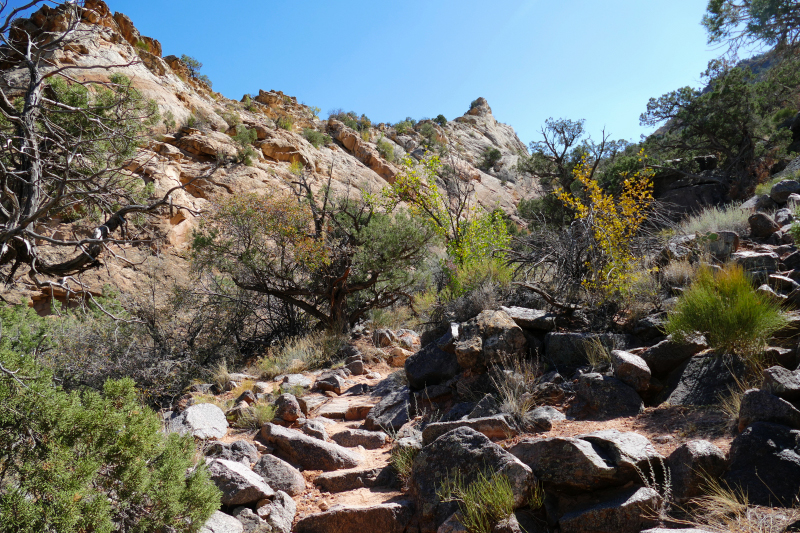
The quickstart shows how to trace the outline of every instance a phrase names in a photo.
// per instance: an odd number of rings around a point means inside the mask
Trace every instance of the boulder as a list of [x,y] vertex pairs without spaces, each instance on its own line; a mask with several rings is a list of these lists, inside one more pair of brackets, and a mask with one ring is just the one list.
[[244,528],[244,533],[261,533],[267,530],[267,523],[251,509],[248,507],[241,506],[233,509],[233,515],[241,524]]
[[653,511],[656,507],[659,500],[658,493],[650,488],[634,486],[630,488],[607,491],[592,495],[592,500],[565,514],[559,520],[560,529],[561,533],[638,533],[644,528],[655,525],[656,521]]
[[199,533],[244,533],[244,528],[242,522],[231,516],[220,511],[215,511],[202,527],[200,528]]
[[406,362],[408,358],[414,354],[414,352],[398,347],[392,348],[386,361],[391,367],[396,368],[404,367]]
[[366,370],[365,365],[363,361],[359,359],[346,364],[345,367],[353,376],[357,376],[365,374]]
[[621,417],[635,416],[643,412],[644,406],[641,398],[634,389],[617,379],[596,373],[580,375],[575,390],[575,399],[568,409],[567,414],[580,419],[607,419]]
[[299,387],[305,390],[310,390],[312,386],[311,380],[302,374],[291,374],[283,376],[280,387],[283,392],[290,392],[293,388]]
[[223,437],[227,434],[228,424],[225,414],[220,408],[213,404],[208,403],[191,405],[181,413],[169,419],[167,424],[169,431],[184,434],[188,433],[199,439],[218,439]]
[[363,457],[336,444],[321,441],[295,430],[268,423],[261,428],[261,436],[269,444],[274,447],[278,456],[307,470],[319,470],[328,471],[356,467],[361,461]]
[[324,424],[317,420],[306,420],[300,425],[299,429],[305,434],[317,439],[324,441],[328,441],[328,435]]
[[632,353],[620,350],[611,350],[611,357],[615,377],[635,390],[640,393],[646,391],[650,383],[651,372],[645,361],[640,357]]
[[725,454],[716,446],[706,440],[694,440],[683,444],[674,450],[667,459],[671,475],[673,496],[677,502],[683,502],[703,494],[703,486],[706,476],[717,480],[724,472],[727,466]]
[[557,421],[566,420],[566,416],[561,412],[551,406],[540,406],[535,408],[526,415],[526,421],[538,428],[545,431],[552,429],[552,422]]
[[484,435],[468,427],[460,427],[443,435],[422,449],[414,459],[409,484],[409,492],[417,501],[423,529],[435,530],[438,525],[455,510],[451,504],[440,504],[437,491],[443,481],[458,472],[466,484],[473,482],[479,473],[496,473],[506,475],[510,482],[514,496],[514,508],[526,504],[534,478],[532,471],[515,457],[492,442]]
[[786,225],[791,224],[794,220],[794,216],[793,211],[787,208],[783,208],[775,212],[773,216],[774,219],[777,224],[782,227]]
[[441,436],[459,427],[468,427],[484,435],[490,439],[501,440],[507,439],[516,436],[518,432],[513,423],[503,414],[498,414],[490,417],[431,423],[426,426],[422,432],[422,441],[423,445],[427,445],[431,443]]
[[266,500],[259,502],[256,507],[256,514],[265,521],[271,533],[292,533],[292,526],[296,513],[296,504],[292,498],[286,493],[282,491],[278,491],[272,500]]
[[265,498],[270,498],[275,494],[273,489],[257,474],[249,468],[240,463],[221,459],[214,459],[207,467],[212,480],[222,493],[221,502],[225,505],[240,505],[253,503]]
[[800,376],[797,371],[792,371],[780,366],[773,366],[763,371],[762,389],[788,401],[795,402],[800,400]]
[[749,272],[764,272],[771,273],[779,270],[779,256],[773,252],[759,252],[746,250],[734,253],[731,257],[732,261],[740,265],[745,270]]
[[730,389],[737,385],[737,376],[744,375],[746,369],[745,365],[739,358],[711,353],[697,355],[692,357],[668,375],[664,389],[656,398],[656,404],[668,401],[672,406],[683,405],[710,405],[718,403],[721,395],[729,394]]
[[727,261],[732,254],[738,250],[740,242],[739,235],[732,231],[719,231],[712,234],[715,237],[708,241],[707,245],[710,252],[718,259],[722,261]]
[[455,352],[459,365],[465,369],[485,370],[490,364],[501,362],[502,357],[507,356],[513,357],[527,355],[527,341],[520,327],[503,311],[496,311],[488,310],[482,312],[477,316],[462,324],[459,328],[459,338],[455,345]]
[[398,338],[392,330],[388,329],[376,329],[373,333],[373,344],[379,348],[391,346],[398,343]]
[[790,507],[795,504],[800,488],[800,431],[781,425],[763,422],[756,422],[747,428],[734,439],[729,452],[730,460],[729,470],[723,478],[728,484],[747,493],[749,502],[755,505]]
[[691,357],[708,348],[707,342],[704,336],[700,335],[694,335],[686,337],[680,341],[675,340],[671,335],[665,339],[641,353],[640,356],[651,370],[652,374],[660,377],[665,375],[676,368],[682,363]]
[[787,426],[796,429],[800,429],[800,411],[791,403],[764,390],[750,389],[742,397],[739,415],[738,428],[740,432],[750,425],[755,422],[770,422]]
[[363,470],[351,470],[322,473],[314,479],[314,484],[320,487],[321,490],[333,493],[344,492],[366,487],[371,488],[375,487],[386,486],[392,483],[396,476],[391,466],[385,467],[376,467]]
[[532,309],[520,307],[502,307],[501,305],[500,310],[505,312],[518,325],[522,328],[539,331],[552,331],[555,327],[556,315],[543,310]]
[[598,340],[609,350],[619,349],[627,350],[636,346],[631,337],[626,335],[570,332],[560,333],[551,332],[545,336],[544,347],[544,359],[562,373],[587,364],[587,346],[593,341]]
[[293,394],[282,394],[277,398],[275,403],[276,407],[275,417],[283,420],[287,422],[294,422],[304,415],[297,399]]
[[332,435],[331,439],[338,444],[345,447],[355,447],[362,446],[366,449],[375,449],[383,447],[387,441],[387,436],[384,432],[355,429],[346,429],[338,433]]
[[223,459],[241,463],[249,468],[251,464],[259,460],[260,455],[254,445],[244,440],[239,440],[231,443],[214,442],[205,450],[205,455],[209,457]]
[[331,391],[338,395],[342,393],[342,390],[346,388],[346,383],[344,378],[337,373],[331,372],[327,372],[320,375],[315,381],[315,387],[322,391]]
[[383,397],[370,411],[365,421],[365,428],[371,431],[388,430],[398,430],[409,420],[410,400],[410,389],[406,386]]
[[773,186],[769,195],[772,200],[778,204],[785,204],[791,194],[795,194],[800,193],[800,182],[793,180],[782,180]]
[[198,156],[203,156],[207,158],[216,158],[218,153],[230,157],[234,157],[237,153],[237,148],[233,140],[228,136],[223,133],[213,131],[211,132],[203,132],[188,128],[184,128],[184,133],[176,142],[176,146],[185,151]]
[[300,494],[304,491],[306,486],[304,477],[297,469],[288,463],[272,455],[263,455],[256,463],[253,467],[253,471],[262,477],[267,484],[274,490],[279,490],[287,493],[292,496],[296,496]]
[[640,471],[649,475],[651,470],[659,471],[664,462],[664,457],[658,452],[647,438],[634,432],[621,432],[615,429],[597,431],[589,434],[579,436],[578,438],[589,442],[605,456],[609,458],[619,471],[618,475],[624,479],[638,480]]
[[751,237],[758,239],[763,239],[767,238],[775,232],[780,230],[780,225],[770,216],[764,213],[755,213],[749,216],[748,221],[750,227]]
[[421,389],[431,385],[439,384],[452,378],[462,371],[455,354],[446,352],[439,348],[438,343],[431,343],[406,359],[404,365],[409,385],[415,389]]
[[493,416],[501,412],[502,408],[494,396],[490,394],[486,394],[473,408],[466,417],[472,419]]
[[299,520],[295,526],[294,533],[362,533],[369,532],[394,533],[404,533],[414,514],[414,505],[407,500],[364,507],[338,507],[322,513],[313,514]]

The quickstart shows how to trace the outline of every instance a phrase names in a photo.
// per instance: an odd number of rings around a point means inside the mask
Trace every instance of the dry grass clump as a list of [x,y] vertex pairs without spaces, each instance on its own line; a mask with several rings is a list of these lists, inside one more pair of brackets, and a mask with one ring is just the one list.
[[520,357],[515,357],[504,353],[500,355],[501,363],[492,369],[490,376],[494,386],[498,393],[502,412],[512,415],[514,419],[524,425],[527,415],[536,405],[535,397],[529,392],[537,377],[541,374],[541,368],[538,359],[531,360]]
[[724,231],[733,231],[741,235],[746,234],[749,230],[748,218],[749,214],[748,212],[735,205],[730,205],[719,207],[710,207],[691,217],[682,222],[678,227],[676,232],[684,235]]
[[769,508],[751,505],[748,500],[747,494],[742,490],[729,487],[709,478],[706,482],[706,495],[692,501],[693,505],[694,525],[714,533],[783,533],[787,526],[800,519],[800,509],[792,508]]
[[257,362],[256,367],[264,379],[271,379],[280,374],[289,373],[296,373],[316,369],[331,361],[334,357],[347,343],[348,338],[344,335],[326,331],[311,333],[307,335],[290,339],[284,345],[271,350],[268,354]]
[[238,417],[231,425],[236,428],[243,429],[259,429],[264,425],[274,419],[276,410],[276,405],[268,403],[257,402],[241,412]]
[[693,264],[686,260],[680,260],[678,261],[672,261],[666,265],[661,270],[661,275],[665,285],[669,287],[684,287],[689,285],[694,279],[697,273],[698,268],[697,264]]
[[588,362],[593,371],[599,369],[603,366],[611,363],[611,353],[607,346],[605,346],[599,337],[594,337],[584,342],[584,346]]

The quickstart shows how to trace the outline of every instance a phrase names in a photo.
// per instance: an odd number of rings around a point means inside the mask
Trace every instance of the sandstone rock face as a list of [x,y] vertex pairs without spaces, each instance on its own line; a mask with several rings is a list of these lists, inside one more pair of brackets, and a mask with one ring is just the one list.
[[227,505],[241,505],[256,502],[265,498],[270,498],[275,494],[274,490],[265,483],[262,477],[240,463],[221,459],[214,459],[207,467],[212,480],[222,492],[222,504]]
[[534,479],[531,469],[512,455],[493,443],[484,435],[468,427],[460,427],[441,436],[419,452],[413,463],[411,478],[409,482],[411,495],[416,499],[424,530],[435,530],[454,510],[450,504],[440,504],[436,492],[440,484],[457,470],[462,475],[465,483],[470,483],[482,471],[506,475],[511,483],[516,507],[522,506],[527,500],[527,496]]
[[235,518],[219,511],[215,511],[199,531],[199,533],[244,533],[244,528],[241,522]]
[[391,533],[404,533],[414,514],[414,508],[412,502],[402,501],[365,507],[352,507],[332,509],[328,511],[308,516],[300,520],[295,527],[295,533],[364,533],[368,531]]
[[221,438],[226,435],[228,427],[228,423],[224,413],[220,408],[212,404],[198,404],[189,407],[183,412],[169,420],[168,427],[170,431],[182,434],[188,433],[195,437],[200,439]]
[[276,449],[276,454],[288,461],[298,465],[305,469],[329,471],[344,468],[352,468],[358,465],[362,460],[361,456],[338,445],[321,441],[295,430],[268,423],[261,428],[261,436],[272,446]]
[[757,505],[776,506],[791,506],[800,490],[800,431],[776,424],[761,422],[756,422],[747,428],[732,441],[730,452],[730,466],[723,479],[732,486],[746,491],[750,503]]
[[524,356],[527,349],[527,341],[520,327],[503,311],[484,311],[476,317],[461,325],[459,329],[459,339],[455,345],[455,352],[459,365],[466,369],[484,369],[491,363],[499,362],[503,353],[509,356]]
[[727,465],[725,454],[717,447],[708,441],[700,440],[693,440],[680,446],[669,455],[668,464],[671,473],[673,497],[680,502],[699,496],[703,493],[702,486],[705,481],[704,474],[715,480],[722,475]]
[[262,477],[267,484],[275,490],[283,491],[292,496],[300,495],[305,490],[305,480],[300,471],[295,468],[286,462],[272,455],[267,455],[262,456],[253,467],[253,471]]

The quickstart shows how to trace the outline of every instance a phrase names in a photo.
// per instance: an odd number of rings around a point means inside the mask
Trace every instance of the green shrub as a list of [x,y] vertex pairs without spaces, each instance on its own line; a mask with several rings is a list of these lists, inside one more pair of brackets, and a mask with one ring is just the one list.
[[258,402],[248,408],[243,410],[239,416],[231,425],[236,428],[257,430],[267,423],[272,421],[275,418],[276,408],[275,404]]
[[479,169],[486,171],[490,170],[502,158],[502,154],[498,148],[492,147],[487,147],[482,154],[482,158],[479,164]]
[[142,40],[138,40],[136,44],[136,48],[144,51],[149,52],[151,51],[150,46],[148,43]]
[[285,115],[280,117],[279,117],[276,123],[279,128],[290,131],[292,130],[294,124],[294,120],[291,116]]
[[329,117],[340,121],[350,128],[357,131],[364,131],[369,129],[372,125],[371,120],[364,114],[359,115],[353,111],[346,112],[341,109],[330,110]]
[[395,158],[394,148],[391,143],[387,141],[381,136],[378,140],[376,144],[377,149],[380,154],[385,160],[390,162],[394,162]]
[[196,531],[220,505],[220,493],[210,480],[204,465],[194,462],[195,446],[191,436],[163,435],[159,416],[139,402],[133,380],[107,381],[102,392],[67,392],[53,384],[52,375],[37,363],[34,354],[48,348],[48,322],[25,306],[0,308],[3,330],[0,346],[0,364],[17,374],[0,373],[0,461],[0,533],[57,531],[63,533],[124,531],[145,533],[159,530]]
[[173,113],[170,109],[163,115],[163,123],[166,129],[167,133],[175,131],[177,124]]
[[295,161],[290,164],[289,171],[293,174],[299,176],[302,174],[304,167],[303,163],[299,161]]
[[331,137],[323,133],[313,129],[307,128],[303,128],[303,134],[304,138],[310,142],[315,148],[319,148],[321,146],[326,145],[332,142]]
[[243,123],[240,115],[236,111],[226,110],[219,110],[218,113],[223,119],[227,124],[229,128],[234,128]]
[[504,474],[479,472],[475,480],[470,483],[466,482],[460,472],[456,472],[440,486],[437,495],[442,502],[456,501],[461,513],[462,524],[469,533],[491,533],[497,523],[510,517],[513,512],[514,498],[513,490],[509,479]]
[[473,109],[479,105],[480,105],[480,98],[473,100],[470,104],[470,109]]
[[257,140],[257,133],[255,129],[249,129],[245,126],[241,124],[236,127],[236,132],[233,137],[234,141],[238,144],[236,161],[244,164],[251,167],[253,163],[253,159],[257,157],[257,153],[251,144]]
[[402,135],[412,130],[413,129],[413,125],[410,121],[407,120],[396,123],[394,127],[398,135]]
[[412,471],[413,462],[420,450],[411,446],[393,446],[391,452],[389,462],[396,472],[404,488],[407,487]]
[[439,114],[434,120],[436,123],[443,127],[447,125],[447,120],[445,116],[441,114]]
[[766,344],[772,334],[786,325],[788,321],[779,306],[766,295],[755,291],[748,276],[740,266],[729,265],[716,274],[711,268],[702,268],[693,283],[680,298],[669,316],[664,330],[679,339],[696,332],[704,334],[712,347],[727,353],[735,353],[748,358],[754,365],[758,363],[759,352]]
[[247,94],[243,96],[242,102],[246,110],[250,112],[255,112],[257,109],[257,107],[252,96]]

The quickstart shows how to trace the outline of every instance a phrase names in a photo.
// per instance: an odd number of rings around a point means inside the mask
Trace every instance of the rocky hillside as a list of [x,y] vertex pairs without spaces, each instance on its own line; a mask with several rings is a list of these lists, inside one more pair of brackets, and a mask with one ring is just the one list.
[[[163,57],[159,40],[141,35],[127,15],[112,12],[102,0],[88,0],[76,41],[53,54],[54,67],[93,67],[88,70],[67,70],[65,74],[81,81],[107,81],[111,72],[123,73],[144,96],[157,102],[163,121],[152,133],[152,140],[127,167],[127,171],[154,185],[154,195],[160,195],[173,187],[209,173],[220,156],[235,156],[238,147],[232,139],[238,122],[258,132],[254,147],[258,156],[251,166],[229,163],[173,195],[175,205],[190,208],[174,210],[158,222],[167,239],[158,251],[161,260],[146,267],[140,264],[147,252],[133,248],[115,249],[131,262],[108,260],[108,268],[83,275],[82,282],[94,292],[108,282],[127,292],[140,291],[152,274],[176,277],[187,270],[183,254],[193,227],[215,198],[247,192],[265,192],[288,187],[301,168],[316,191],[332,176],[332,186],[340,194],[357,194],[361,191],[377,191],[391,182],[399,171],[398,161],[408,154],[417,159],[423,157],[426,139],[413,128],[401,133],[388,124],[378,124],[358,132],[334,119],[326,121],[317,117],[311,109],[279,91],[262,91],[238,101],[227,98],[191,76],[187,67],[175,56]],[[477,201],[487,209],[501,208],[516,220],[515,207],[520,198],[531,193],[531,180],[517,175],[513,168],[520,154],[528,152],[511,127],[496,121],[486,100],[479,97],[465,115],[443,125],[427,121],[435,130],[435,142],[451,144],[452,161],[463,179],[473,180]],[[30,33],[59,30],[65,24],[63,11],[44,6],[23,24]],[[10,301],[20,301],[24,296],[35,301],[37,309],[46,309],[50,296],[29,285],[6,297]],[[24,69],[7,69],[3,88],[21,87],[26,75]],[[329,135],[333,141],[316,147],[302,134],[305,128]],[[483,151],[492,147],[500,151],[502,157],[490,168],[480,169]],[[381,154],[376,143],[389,143],[392,155]],[[53,289],[56,296],[63,295],[63,289]]]

